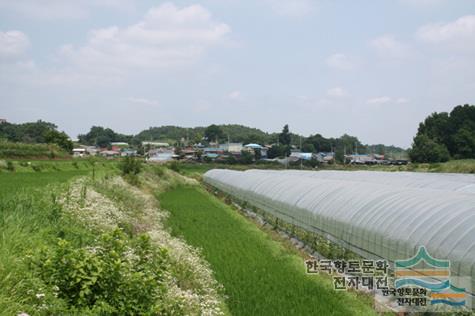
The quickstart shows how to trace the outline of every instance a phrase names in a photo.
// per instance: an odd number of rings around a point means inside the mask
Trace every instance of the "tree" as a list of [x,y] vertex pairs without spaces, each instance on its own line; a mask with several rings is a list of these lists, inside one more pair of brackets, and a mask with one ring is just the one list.
[[475,133],[470,128],[466,127],[462,127],[452,136],[451,143],[456,150],[454,153],[454,157],[458,159],[471,158],[475,157]]
[[58,131],[55,124],[39,120],[36,122],[29,122],[20,124],[4,123],[0,124],[0,138],[4,138],[9,141],[13,142],[36,143],[45,143],[56,144],[63,149],[71,152],[73,145],[68,136],[63,132]]
[[244,164],[250,164],[252,163],[254,159],[254,155],[250,152],[246,150],[242,150],[241,153],[240,162]]
[[304,143],[301,150],[304,152],[313,152],[311,153],[315,152],[315,148],[313,144],[311,143]]
[[109,136],[105,135],[99,135],[95,140],[95,141],[94,145],[99,146],[97,147],[104,148],[109,147],[111,143],[111,139]]
[[265,139],[260,135],[251,133],[251,134],[244,136],[243,135],[241,139],[244,144],[248,144],[252,143],[263,144],[265,143]]
[[286,147],[282,145],[280,145],[274,144],[268,151],[267,155],[269,159],[278,158],[282,158],[285,156],[286,152]]
[[[466,104],[457,106],[449,113],[445,112],[437,113],[433,113],[420,123],[416,136],[414,139],[414,145],[412,149],[412,155],[421,161],[422,157],[434,159],[431,155],[420,155],[421,148],[427,148],[421,145],[427,145],[427,137],[430,141],[430,144],[436,143],[438,146],[433,147],[445,157],[444,148],[447,150],[450,156],[456,159],[475,158],[475,106]],[[431,162],[429,159],[423,162]]]
[[419,124],[418,134],[424,134],[436,142],[444,144],[450,148],[450,136],[453,132],[452,127],[450,121],[450,115],[446,112],[441,113],[433,113],[424,120],[424,122]]
[[291,136],[289,132],[289,127],[287,123],[283,128],[282,132],[279,135],[279,143],[282,145],[286,146],[290,146],[291,142]]
[[418,134],[414,139],[412,147],[413,148],[409,151],[409,155],[412,161],[417,162],[431,162],[429,163],[438,162],[443,162],[448,161],[450,157],[449,152],[446,146],[438,143],[433,140],[425,134]]
[[222,129],[218,126],[214,124],[213,124],[209,126],[208,126],[205,131],[204,133],[206,138],[208,141],[212,141],[219,142],[220,139],[222,139],[224,134],[223,133]]
[[[111,142],[126,142],[130,143],[133,139],[133,137],[129,135],[125,135],[117,133],[110,128],[106,128],[99,126],[93,126],[87,134],[78,135],[79,142],[86,145],[95,145],[99,147],[108,147]],[[135,140],[136,143],[139,140]]]
[[45,142],[49,143],[56,144],[63,149],[68,152],[71,152],[73,148],[73,144],[72,142],[67,135],[63,132],[59,132],[56,130],[48,130],[44,135]]
[[203,140],[203,136],[202,134],[198,132],[198,133],[195,134],[193,141],[196,144],[202,143],[200,142]]

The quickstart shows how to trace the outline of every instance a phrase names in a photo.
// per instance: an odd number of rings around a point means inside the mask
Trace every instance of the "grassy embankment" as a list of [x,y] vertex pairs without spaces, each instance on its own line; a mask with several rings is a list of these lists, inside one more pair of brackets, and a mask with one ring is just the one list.
[[[90,176],[73,179],[78,176],[92,173],[85,161],[76,166],[71,163],[43,162],[47,165],[44,169],[32,172],[30,167],[22,166],[14,172],[6,170],[0,174],[0,305],[0,315],[15,315],[25,312],[31,315],[123,315],[130,314],[201,315],[227,315],[227,310],[218,292],[219,286],[214,280],[211,273],[196,251],[163,230],[159,220],[165,216],[159,212],[154,197],[146,192],[146,186],[138,188],[126,183],[120,178],[114,162],[97,163],[95,182]],[[156,183],[159,179],[149,171],[139,177],[145,182]],[[160,182],[165,182],[169,172],[161,170]]]
[[84,228],[72,223],[70,218],[64,217],[59,219],[57,200],[59,192],[58,188],[73,177],[86,174],[87,170],[78,170],[39,172],[4,172],[0,174],[0,262],[0,310],[3,315],[15,315],[20,312],[28,310],[27,306],[33,306],[43,303],[35,295],[39,293],[34,291],[39,289],[38,278],[34,276],[25,259],[43,246],[50,243],[54,244],[59,235],[76,241],[78,236],[85,240],[94,238]]
[[163,193],[159,197],[162,206],[170,212],[168,222],[174,234],[181,236],[190,244],[203,249],[203,254],[216,274],[216,279],[223,284],[228,297],[227,304],[234,315],[369,315],[374,314],[367,297],[361,297],[354,293],[335,292],[329,279],[324,277],[306,274],[302,257],[258,228],[251,222],[201,188],[181,186]]
[[60,159],[71,158],[70,154],[66,152],[60,148],[56,145],[52,144],[34,144],[18,143],[3,141],[0,140],[0,159]]

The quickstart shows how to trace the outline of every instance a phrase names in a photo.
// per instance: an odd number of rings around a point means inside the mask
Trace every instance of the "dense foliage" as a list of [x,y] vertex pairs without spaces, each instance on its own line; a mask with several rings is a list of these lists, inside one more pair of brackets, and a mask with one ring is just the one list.
[[459,159],[466,159],[475,158],[475,106],[466,104],[457,106],[450,112],[433,113],[420,123],[417,134],[414,139],[412,148],[410,152],[411,159],[415,162],[441,162],[449,160],[450,158]]
[[4,139],[11,142],[18,142],[32,144],[56,144],[64,150],[70,152],[74,146],[66,133],[57,130],[57,126],[55,124],[39,120],[36,122],[31,122],[19,124],[7,123],[0,123],[0,139]]
[[205,129],[204,133],[206,140],[211,141],[217,142],[222,139],[224,138],[224,134],[222,128],[214,124],[212,124]]
[[274,136],[256,128],[252,128],[236,124],[222,125],[217,125],[213,124],[207,127],[201,127],[187,128],[175,126],[170,126],[152,127],[137,134],[136,138],[141,141],[156,140],[179,142],[183,139],[193,143],[203,142],[207,138],[212,141],[218,140],[220,142],[224,142],[228,141],[228,137],[231,142],[253,143],[273,143],[275,138]]
[[76,309],[105,315],[158,314],[160,310],[157,298],[163,296],[163,273],[166,267],[166,251],[152,245],[148,236],[142,235],[130,240],[121,230],[117,230],[100,236],[98,243],[92,247],[76,247],[66,240],[60,239],[55,247],[46,248],[32,261],[32,268],[49,287],[56,290],[57,297],[65,301],[67,305]]
[[100,126],[93,126],[87,134],[78,135],[79,142],[86,145],[93,145],[104,148],[110,146],[112,142],[130,142],[133,137],[128,135],[124,135],[116,132],[109,128],[105,128]]

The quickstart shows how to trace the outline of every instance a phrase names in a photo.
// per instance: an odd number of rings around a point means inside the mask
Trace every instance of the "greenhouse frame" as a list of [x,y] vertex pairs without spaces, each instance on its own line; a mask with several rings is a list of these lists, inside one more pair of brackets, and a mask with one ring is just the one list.
[[372,259],[384,259],[392,263],[396,260],[413,257],[421,245],[425,247],[433,257],[451,260],[450,272],[455,276],[471,277],[471,287],[469,291],[473,296],[475,284],[475,175],[459,174],[401,172],[347,171],[257,170],[237,171],[222,169],[213,169],[204,174],[204,182],[240,200],[244,201],[285,221],[307,230],[315,232],[365,258]]

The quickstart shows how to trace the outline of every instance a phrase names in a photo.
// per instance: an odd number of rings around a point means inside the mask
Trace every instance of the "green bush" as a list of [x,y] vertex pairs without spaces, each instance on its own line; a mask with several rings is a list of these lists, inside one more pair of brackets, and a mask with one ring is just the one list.
[[142,161],[133,157],[126,157],[120,162],[119,167],[122,172],[123,175],[137,175],[142,169]]
[[82,313],[91,312],[102,315],[133,315],[156,314],[161,313],[160,306],[165,290],[164,275],[168,263],[166,250],[151,244],[149,237],[145,234],[129,240],[119,228],[110,233],[103,234],[95,247],[75,247],[68,241],[60,239],[56,246],[42,250],[32,261],[32,268],[48,287],[55,289],[55,296],[66,303],[69,309]]
[[7,164],[6,170],[7,169],[9,171],[13,172],[15,171],[15,167],[12,161],[8,161]]
[[31,168],[36,172],[41,172],[43,168],[43,166],[38,164],[31,164]]
[[180,171],[180,166],[178,162],[177,161],[173,161],[167,165],[168,168],[174,171],[179,173]]
[[19,165],[23,167],[28,167],[29,163],[28,165],[28,162],[22,161],[18,163],[20,164]]

